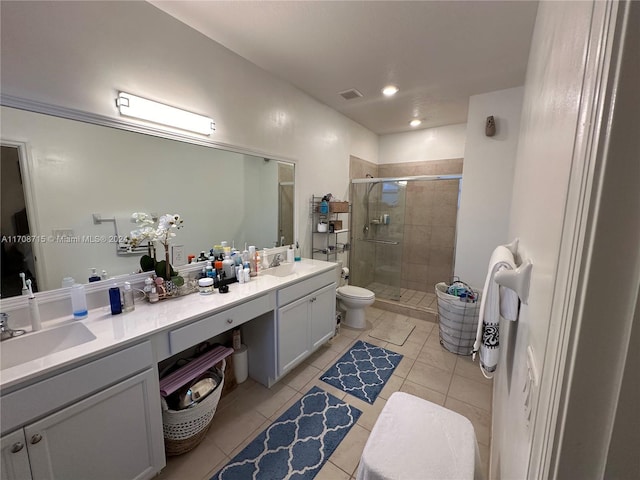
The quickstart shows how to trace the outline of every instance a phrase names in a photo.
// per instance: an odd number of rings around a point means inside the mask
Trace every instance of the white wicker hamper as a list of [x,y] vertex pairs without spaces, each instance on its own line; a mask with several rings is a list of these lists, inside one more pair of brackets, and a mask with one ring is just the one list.
[[221,368],[214,367],[222,379],[216,389],[194,406],[181,410],[170,410],[166,402],[162,397],[162,407],[163,429],[165,444],[165,452],[167,456],[178,455],[188,452],[197,446],[205,437],[218,405],[224,385],[224,373],[226,361],[222,359]]

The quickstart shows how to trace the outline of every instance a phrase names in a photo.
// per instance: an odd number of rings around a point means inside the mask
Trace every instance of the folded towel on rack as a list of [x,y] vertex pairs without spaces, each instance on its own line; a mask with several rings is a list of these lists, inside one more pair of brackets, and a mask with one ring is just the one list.
[[473,352],[474,359],[477,352],[480,352],[480,366],[483,373],[487,378],[491,378],[491,374],[496,370],[499,356],[499,324],[501,316],[508,320],[516,321],[518,314],[519,299],[515,291],[498,285],[494,278],[497,272],[506,269],[515,270],[515,260],[511,251],[506,246],[499,246],[492,252],[481,301],[478,326]]

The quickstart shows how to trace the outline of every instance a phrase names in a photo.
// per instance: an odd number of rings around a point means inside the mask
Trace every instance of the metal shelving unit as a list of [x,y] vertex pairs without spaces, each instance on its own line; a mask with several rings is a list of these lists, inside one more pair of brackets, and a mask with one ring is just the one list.
[[[320,213],[320,207],[322,200],[322,196],[312,196],[310,202],[310,212],[312,220],[311,225],[312,232],[311,236],[312,250],[312,258],[320,260],[331,261],[336,261],[337,254],[349,250],[349,229],[344,227],[349,227],[349,217],[352,205],[348,204],[348,212],[332,212],[330,207],[330,212],[326,214]],[[327,232],[318,232],[318,224],[321,222],[327,222]],[[341,228],[335,229],[336,222],[342,222]]]

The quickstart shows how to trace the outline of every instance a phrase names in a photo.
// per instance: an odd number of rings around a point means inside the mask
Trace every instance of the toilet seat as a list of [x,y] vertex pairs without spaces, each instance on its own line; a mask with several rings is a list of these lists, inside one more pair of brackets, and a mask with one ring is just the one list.
[[371,291],[361,287],[346,285],[348,286],[339,287],[337,290],[338,295],[344,298],[358,299],[367,300],[371,300],[375,298],[375,294]]

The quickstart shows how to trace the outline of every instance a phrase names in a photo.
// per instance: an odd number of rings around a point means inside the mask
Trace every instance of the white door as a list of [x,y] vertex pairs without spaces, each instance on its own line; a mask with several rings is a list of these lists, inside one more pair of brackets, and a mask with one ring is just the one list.
[[159,422],[158,413],[152,406],[156,404],[151,395],[158,398],[159,393],[151,388],[153,377],[152,371],[148,370],[28,426],[24,429],[28,447],[33,479],[60,479],[71,480],[102,479],[106,480],[151,478],[164,464],[164,459],[158,458],[157,437],[152,422]]
[[315,350],[331,338],[335,332],[336,322],[335,313],[336,315],[336,287],[334,283],[330,285],[318,290],[312,294],[311,311],[311,349]]
[[4,480],[31,480],[31,472],[29,464],[29,460],[25,438],[23,429],[21,429],[17,431],[2,437],[0,444],[1,451],[0,470],[0,477]]

